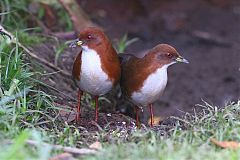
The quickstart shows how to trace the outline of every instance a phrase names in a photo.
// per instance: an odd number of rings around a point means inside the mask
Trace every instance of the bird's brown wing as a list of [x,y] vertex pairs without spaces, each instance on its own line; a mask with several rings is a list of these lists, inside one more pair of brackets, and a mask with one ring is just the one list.
[[81,65],[81,58],[82,50],[81,50],[75,59],[73,65],[72,72],[72,76],[74,80],[80,80],[80,71],[81,67],[80,69]]
[[138,89],[138,88],[140,85],[141,71],[135,68],[139,68],[139,67],[141,64],[141,60],[139,58],[135,57],[130,57],[129,60],[123,63],[122,62],[121,68],[122,66],[121,83],[121,87],[123,94],[125,94],[128,98],[131,95],[132,91]]
[[121,82],[121,86],[123,93],[127,95],[129,98],[134,91],[138,91],[142,86],[144,81],[146,80],[150,73],[157,69],[157,65],[153,65],[153,62],[150,61],[145,58],[141,58],[133,57],[126,62],[121,64],[122,69]]

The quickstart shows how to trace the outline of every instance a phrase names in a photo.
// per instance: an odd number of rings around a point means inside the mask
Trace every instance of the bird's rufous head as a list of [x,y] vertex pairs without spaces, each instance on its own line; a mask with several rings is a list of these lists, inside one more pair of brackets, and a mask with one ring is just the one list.
[[186,59],[179,55],[175,48],[167,44],[159,44],[149,51],[149,54],[146,56],[148,56],[152,59],[153,58],[155,62],[160,63],[162,65],[168,65],[173,64],[179,62],[185,63],[189,63]]
[[97,50],[98,47],[102,47],[104,45],[108,45],[109,43],[109,41],[107,37],[103,31],[99,28],[95,27],[88,27],[86,28],[80,32],[80,33],[77,40],[76,40],[75,44],[84,48],[84,46],[88,46],[86,47]]

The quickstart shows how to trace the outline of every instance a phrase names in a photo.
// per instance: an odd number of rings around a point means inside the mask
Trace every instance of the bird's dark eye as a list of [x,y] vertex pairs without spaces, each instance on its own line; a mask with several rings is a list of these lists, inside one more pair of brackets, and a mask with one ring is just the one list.
[[88,40],[92,39],[92,37],[93,36],[89,35],[87,37]]
[[167,53],[167,55],[170,59],[171,58],[174,56],[170,53]]

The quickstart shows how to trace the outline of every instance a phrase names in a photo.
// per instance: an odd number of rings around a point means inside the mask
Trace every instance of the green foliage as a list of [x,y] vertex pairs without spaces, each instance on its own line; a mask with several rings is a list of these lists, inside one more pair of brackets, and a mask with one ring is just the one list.
[[17,33],[19,41],[26,46],[33,46],[37,44],[44,43],[42,42],[46,41],[46,38],[44,37],[37,36],[33,34],[29,34],[24,31],[21,31]]
[[[2,41],[0,47],[0,63],[1,69],[0,76],[1,88],[2,92],[0,96],[1,97],[0,102],[0,117],[1,115],[0,123],[0,127],[2,131],[9,131],[9,133],[13,131],[13,135],[17,134],[19,130],[25,126],[31,127],[35,125],[40,121],[42,121],[40,118],[43,113],[40,111],[47,109],[51,100],[50,96],[47,95],[40,91],[36,91],[33,87],[36,86],[32,80],[34,73],[29,70],[28,64],[23,63],[21,58],[23,53],[17,46],[9,47],[9,44],[5,43],[7,41]],[[32,111],[36,110],[36,112]]]
[[[240,127],[239,125],[240,121],[239,115],[240,111],[240,101],[237,103],[233,103],[222,109],[219,109],[206,103],[207,104],[201,106],[203,110],[198,114],[192,115],[186,114],[186,118],[177,120],[176,126],[167,132],[156,132],[150,129],[140,130],[136,130],[127,134],[127,138],[125,141],[120,138],[118,134],[123,131],[112,131],[117,134],[112,134],[112,137],[107,142],[103,143],[106,140],[100,135],[102,134],[106,136],[106,131],[99,131],[99,141],[103,144],[103,148],[98,154],[82,157],[80,159],[102,159],[104,160],[111,159],[178,159],[182,160],[189,159],[197,160],[200,159],[240,159],[240,150],[220,149],[208,140],[213,137],[219,140],[229,140],[240,141],[239,133]],[[18,136],[12,145],[8,145],[4,147],[5,152],[0,152],[0,158],[27,159],[39,159],[41,158],[46,159],[56,154],[51,148],[42,146],[42,141],[48,141],[53,137],[46,138],[46,135],[52,135],[44,132],[41,135],[38,131],[32,131],[24,131]],[[66,125],[63,131],[59,132],[56,140],[61,142],[63,144],[75,146],[79,141],[78,137],[81,135],[76,127]],[[25,145],[26,139],[32,139],[40,143],[34,148]],[[5,141],[1,141],[2,144]]]
[[240,111],[240,101],[237,103],[233,103],[224,107],[225,108],[219,109],[206,103],[200,106],[202,111],[194,115],[186,114],[185,119],[178,119],[175,127],[165,134],[160,133],[149,130],[142,132],[135,132],[132,134],[128,135],[128,141],[124,143],[122,141],[118,143],[105,143],[104,148],[100,153],[95,156],[89,156],[84,159],[105,159],[103,160],[112,159],[164,159],[177,159],[181,160],[190,159],[196,160],[201,159],[240,159],[240,150],[222,149],[219,148],[210,142],[210,138],[214,137],[219,140],[231,140],[240,142],[240,119],[239,115]]
[[128,36],[126,33],[117,43],[117,44],[116,48],[118,53],[123,53],[126,49],[126,48],[135,42],[138,41],[138,38],[134,38],[129,40],[128,37]]
[[29,136],[27,132],[24,132],[18,136],[14,141],[14,143],[10,146],[6,147],[6,145],[4,145],[4,149],[2,144],[1,146],[1,150],[6,150],[6,152],[0,152],[0,159],[9,159],[13,160],[18,159],[26,159],[26,158],[29,153],[27,153],[25,152],[27,151],[22,149],[28,137]]
[[65,43],[62,43],[57,40],[56,39],[57,44],[58,45],[54,46],[55,55],[55,59],[54,62],[56,66],[58,64],[58,60],[61,54],[63,53],[64,49],[65,49],[69,46]]
[[66,14],[66,12],[58,7],[57,9],[58,9],[57,15],[59,18],[59,22],[61,26],[64,26],[66,32],[67,31],[72,31],[73,29],[72,21],[71,20],[68,14]]
[[[0,152],[0,159],[19,160],[23,160],[30,159],[28,160],[37,159],[49,159],[54,152],[52,152],[52,148],[53,147],[44,145],[43,142],[44,139],[40,132],[39,132],[35,130],[25,130],[21,132],[20,133],[17,137],[10,141],[11,140],[2,140],[0,148],[1,150],[2,151],[4,150],[5,152]],[[30,139],[36,143],[34,144],[26,144]]]
[[0,0],[1,6],[0,4],[1,13],[5,13],[0,16],[1,20],[1,23],[9,30],[17,30],[25,28],[27,28],[27,23],[30,19],[31,17],[28,11],[28,4],[32,1],[28,0],[20,0],[22,1],[16,0],[2,0],[1,2]]
[[[32,158],[41,159],[48,159],[51,154],[51,149],[46,147],[41,146],[33,148],[29,146],[25,147],[25,140],[29,138],[41,142],[41,138],[36,139],[36,137],[46,137],[47,131],[52,128],[48,126],[56,126],[55,121],[57,113],[56,112],[58,108],[53,105],[53,101],[51,96],[39,90],[35,90],[38,84],[36,79],[35,81],[36,73],[30,71],[31,66],[23,62],[24,52],[16,45],[9,44],[8,39],[1,39],[0,48],[0,88],[1,86],[0,98],[0,159],[34,159]],[[52,133],[56,136],[58,129],[57,129]],[[12,141],[14,137],[13,144],[10,145],[8,141]],[[25,131],[26,127],[30,130]]]

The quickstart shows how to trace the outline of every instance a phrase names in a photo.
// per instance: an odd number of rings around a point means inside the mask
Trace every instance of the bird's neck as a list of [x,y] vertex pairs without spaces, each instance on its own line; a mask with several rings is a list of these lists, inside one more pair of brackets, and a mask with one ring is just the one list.
[[82,50],[87,53],[88,52],[93,50],[99,54],[99,55],[104,53],[105,56],[108,52],[107,52],[109,49],[109,45],[106,44],[108,43],[101,43],[101,45],[84,45],[82,46]]
[[171,62],[173,63],[166,64],[156,69],[155,72],[151,73],[148,78],[151,77],[155,77],[150,79],[153,79],[152,83],[154,84],[155,81],[155,83],[158,82],[163,83],[163,85],[166,85],[168,77],[167,74],[167,70],[169,66],[175,63],[176,62]]
[[160,67],[167,71],[168,67],[176,63],[177,62],[171,62],[171,63],[163,65],[164,66]]
[[84,46],[86,45],[82,46],[83,53],[84,52],[86,52],[87,53],[92,51],[94,49],[92,49],[88,46]]

